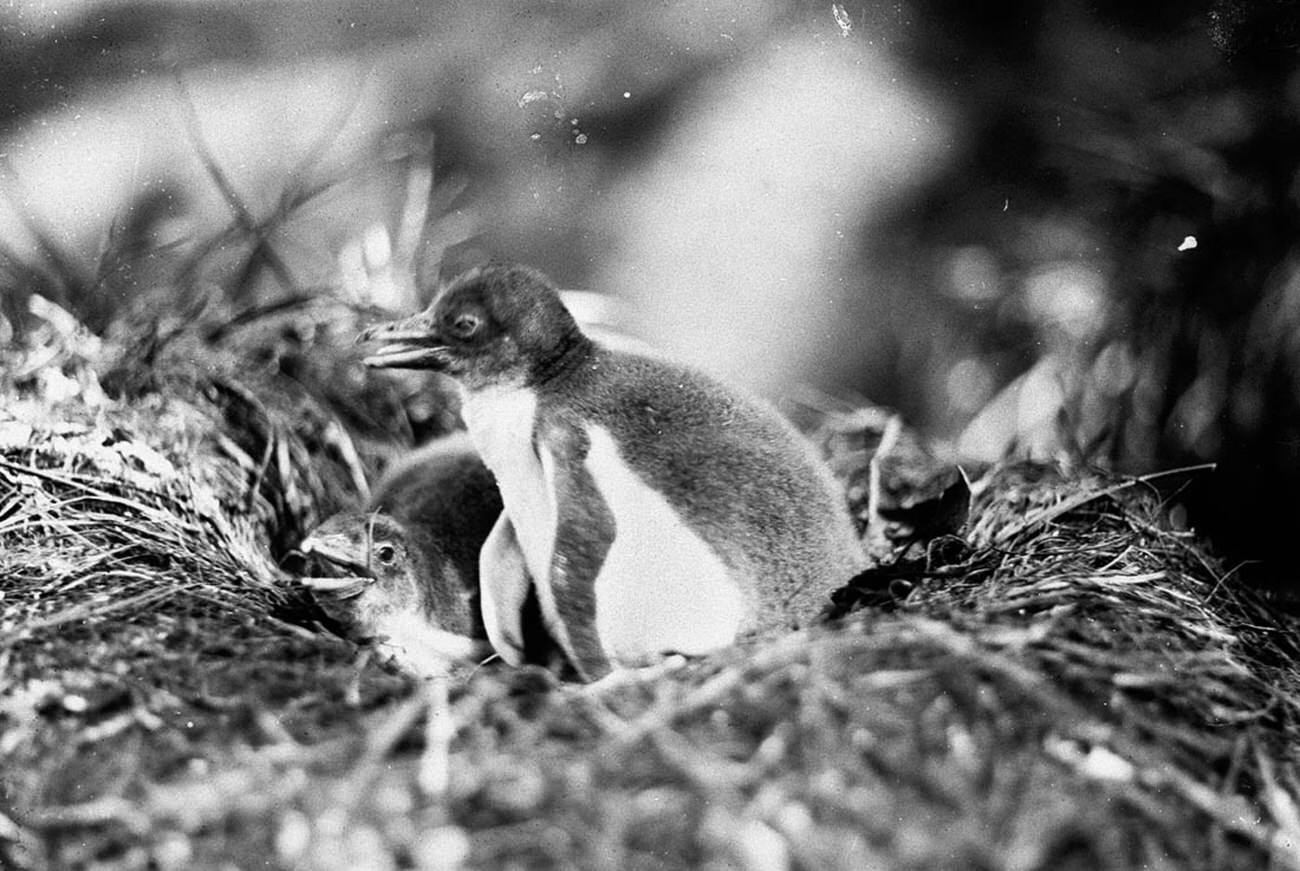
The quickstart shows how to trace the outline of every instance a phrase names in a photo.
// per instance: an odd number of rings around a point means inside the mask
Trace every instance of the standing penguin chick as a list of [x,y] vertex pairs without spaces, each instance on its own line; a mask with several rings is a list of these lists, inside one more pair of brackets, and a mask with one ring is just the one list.
[[328,518],[299,545],[301,553],[329,562],[346,578],[316,578],[303,581],[325,610],[355,636],[384,638],[404,665],[418,672],[438,671],[441,660],[476,658],[486,637],[480,614],[478,584],[478,553],[503,508],[492,474],[481,461],[464,432],[441,438],[396,461],[377,485],[366,510],[341,513]]
[[584,335],[545,276],[521,266],[488,266],[469,271],[453,281],[426,311],[404,321],[369,329],[360,339],[387,343],[366,361],[370,366],[436,369],[455,377],[464,391],[463,416],[475,445],[496,477],[506,507],[481,551],[482,611],[489,640],[510,663],[522,659],[520,609],[533,580],[547,628],[585,680],[600,678],[615,665],[638,665],[668,651],[695,655],[726,645],[747,631],[805,624],[819,613],[830,591],[852,576],[865,562],[839,489],[797,432],[771,408],[697,372],[661,359],[607,349]]

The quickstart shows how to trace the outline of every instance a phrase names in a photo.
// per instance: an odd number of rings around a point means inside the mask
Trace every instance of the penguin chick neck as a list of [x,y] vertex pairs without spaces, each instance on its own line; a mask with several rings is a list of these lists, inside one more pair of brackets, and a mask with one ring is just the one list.
[[538,358],[533,365],[524,386],[535,387],[560,380],[582,367],[593,355],[595,348],[594,342],[582,332],[575,324],[571,332],[562,337],[552,353]]
[[552,283],[538,271],[515,265],[491,265],[474,269],[454,279],[426,311],[404,321],[373,327],[362,334],[360,341],[382,341],[387,343],[366,359],[369,366],[432,369],[449,374],[468,391],[505,386],[535,387],[564,377],[589,359],[595,347],[565,307]]

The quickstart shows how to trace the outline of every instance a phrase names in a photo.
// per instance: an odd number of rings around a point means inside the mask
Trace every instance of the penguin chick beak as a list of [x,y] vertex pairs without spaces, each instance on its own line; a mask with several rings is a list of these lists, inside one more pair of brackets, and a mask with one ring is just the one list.
[[447,347],[432,325],[427,312],[423,312],[407,319],[371,326],[360,333],[357,339],[358,344],[383,343],[374,352],[364,358],[364,363],[373,368],[443,369],[448,365]]
[[315,577],[303,577],[298,580],[302,585],[314,594],[318,594],[340,600],[345,600],[358,597],[376,580],[368,577],[347,577],[337,578]]
[[343,577],[304,577],[300,579],[301,584],[312,592],[338,599],[350,599],[360,595],[366,588],[375,583],[376,579],[369,576],[368,568],[356,562],[350,541],[335,541],[327,536],[310,536],[299,545],[299,550],[304,556],[316,558],[345,573]]

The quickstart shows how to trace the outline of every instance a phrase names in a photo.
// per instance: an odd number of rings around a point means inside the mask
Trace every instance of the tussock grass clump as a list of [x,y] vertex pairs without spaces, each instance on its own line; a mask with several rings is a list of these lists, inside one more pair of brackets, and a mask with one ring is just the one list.
[[[1155,481],[1117,480],[1030,464],[993,467],[974,481],[966,527],[853,580],[829,602],[827,623],[796,634],[753,639],[712,656],[598,687],[567,686],[545,671],[482,664],[440,684],[421,685],[324,631],[282,567],[297,530],[359,494],[377,451],[348,450],[305,419],[341,421],[311,381],[288,402],[283,367],[230,367],[199,344],[183,354],[197,363],[109,399],[85,390],[57,401],[30,384],[5,387],[26,415],[0,421],[0,864],[6,867],[378,869],[474,867],[968,869],[1300,867],[1296,627],[1226,575],[1191,535],[1168,524]],[[345,350],[315,347],[323,371],[348,371]],[[869,452],[836,468],[860,479]]]

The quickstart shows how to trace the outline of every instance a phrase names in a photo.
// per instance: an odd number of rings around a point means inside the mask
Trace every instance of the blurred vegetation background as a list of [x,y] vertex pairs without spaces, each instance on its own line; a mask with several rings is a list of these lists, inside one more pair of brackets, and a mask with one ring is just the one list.
[[542,267],[564,286],[604,293],[597,318],[776,398],[818,391],[892,406],[967,457],[1036,456],[1139,472],[1217,461],[1180,493],[1192,523],[1253,577],[1284,592],[1291,587],[1289,537],[1300,521],[1300,376],[1300,287],[1296,171],[1300,156],[1300,17],[1285,0],[1132,5],[1105,0],[843,2],[410,2],[18,0],[0,9],[0,344],[18,345],[35,326],[33,295],[59,304],[97,334],[148,354],[134,336],[196,326],[214,344],[268,312],[299,310],[309,322],[323,299],[401,310],[423,303],[437,277],[491,256]]

